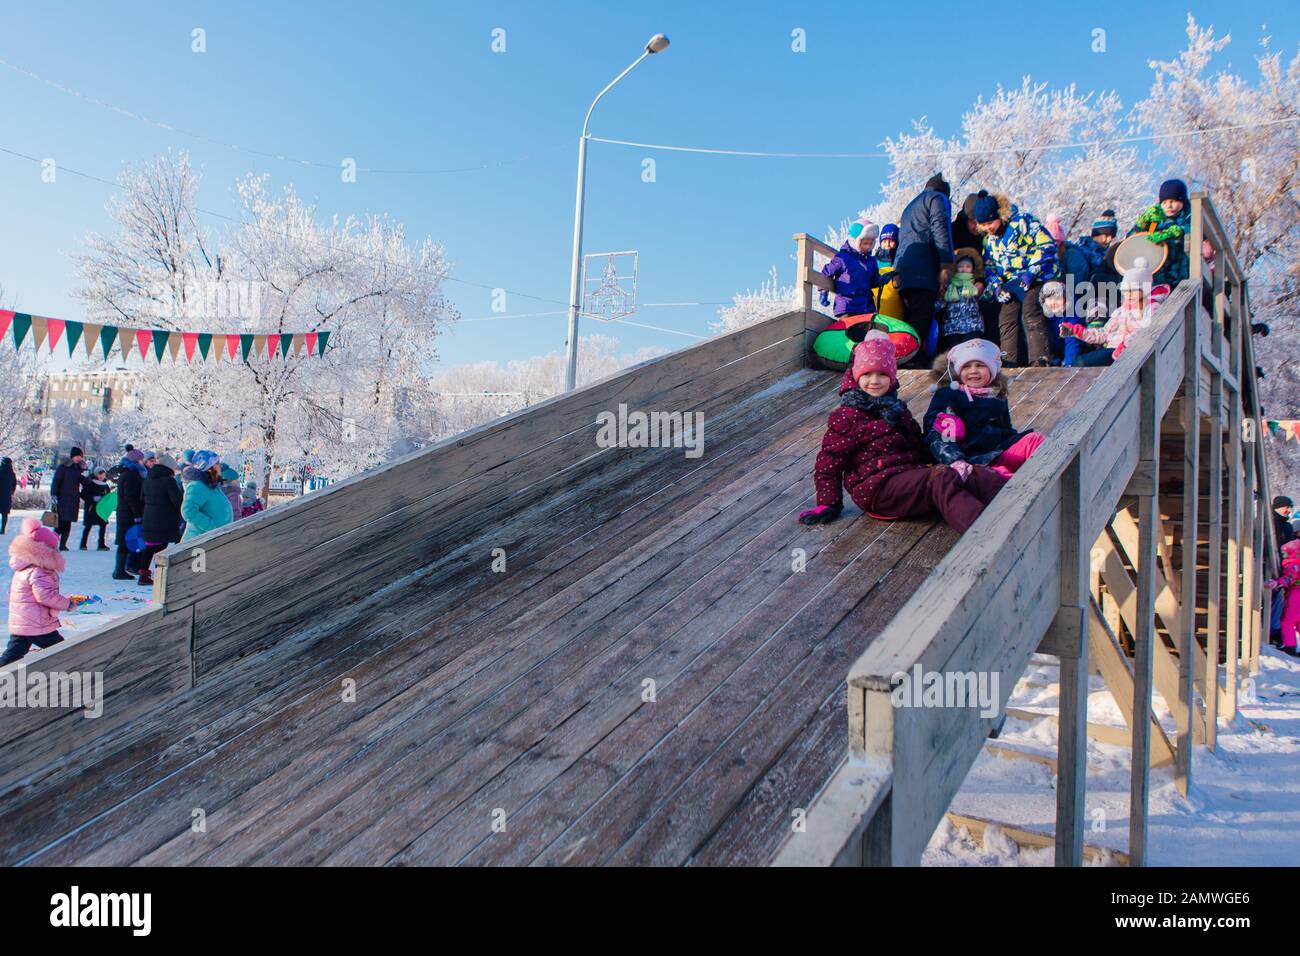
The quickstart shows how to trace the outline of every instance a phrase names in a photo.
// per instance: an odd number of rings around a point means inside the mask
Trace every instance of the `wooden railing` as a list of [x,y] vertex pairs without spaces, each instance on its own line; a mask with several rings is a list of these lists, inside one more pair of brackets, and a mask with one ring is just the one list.
[[[1199,723],[1212,735],[1218,691],[1219,562],[1226,552],[1229,587],[1226,700],[1235,708],[1239,664],[1257,670],[1261,605],[1261,551],[1273,552],[1271,536],[1245,280],[1207,196],[1192,197],[1191,275],[1158,310],[1153,326],[1138,335],[855,662],[848,675],[848,756],[807,814],[807,830],[790,835],[776,862],[785,865],[915,865],[977,756],[994,721],[972,707],[894,707],[894,690],[903,674],[997,674],[1001,708],[1036,650],[1060,656],[1060,694],[1056,837],[1057,864],[1079,865],[1082,858],[1089,646],[1108,637],[1098,609],[1094,542],[1106,541],[1115,511],[1137,509],[1135,612],[1130,614],[1136,655],[1131,670],[1119,654],[1107,655],[1103,671],[1128,690],[1133,754],[1130,855],[1137,866],[1145,860],[1146,806],[1153,725],[1151,701],[1157,601],[1166,596],[1157,587],[1161,424],[1173,404],[1183,432],[1183,567],[1178,597],[1177,676],[1166,684],[1178,725],[1176,777],[1184,792],[1190,781],[1193,727]],[[1209,655],[1196,641],[1197,505],[1201,418],[1210,421]],[[1226,526],[1218,502],[1225,419],[1229,489],[1226,549],[1218,545]],[[807,306],[815,280],[808,273],[811,243],[801,238],[799,259]],[[1200,714],[1193,691],[1198,673],[1209,714]],[[1201,259],[1203,237],[1215,250],[1214,269]]]
[[[430,566],[481,530],[484,513],[499,521],[575,484],[578,478],[636,452],[626,448],[597,447],[597,414],[624,404],[665,411],[716,412],[804,366],[804,315],[792,312],[645,362],[577,390],[496,420],[381,467],[168,549],[158,557],[153,597],[160,607],[120,619],[104,630],[41,654],[30,669],[104,674],[104,716],[87,721],[80,712],[50,708],[0,711],[0,789],[191,689],[221,679],[238,664],[241,678],[250,678],[245,661],[311,631],[337,625],[337,619],[383,587]],[[286,666],[269,653],[266,667]]]

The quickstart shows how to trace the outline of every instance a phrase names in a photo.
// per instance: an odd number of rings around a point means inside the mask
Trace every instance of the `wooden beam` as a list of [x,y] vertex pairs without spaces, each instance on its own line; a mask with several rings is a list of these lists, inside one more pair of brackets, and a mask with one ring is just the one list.
[[[1155,492],[1139,496],[1139,543],[1136,567],[1138,575],[1137,604],[1131,629],[1135,645],[1132,717],[1132,742],[1129,849],[1132,865],[1144,867],[1146,859],[1149,781],[1152,671],[1153,645],[1156,641],[1155,622],[1156,522],[1159,513]],[[1159,414],[1157,410],[1157,361],[1148,359],[1141,370],[1140,460],[1151,462],[1156,485],[1159,481]]]
[[1236,717],[1239,687],[1238,666],[1240,655],[1241,616],[1242,522],[1242,485],[1241,396],[1235,393],[1229,403],[1227,440],[1228,444],[1227,460],[1228,480],[1226,566],[1227,604],[1225,646],[1226,671],[1225,676],[1227,699],[1223,717],[1230,722]]
[[[1200,383],[1201,369],[1200,320],[1202,312],[1199,295],[1188,303],[1184,313],[1184,418],[1183,467],[1182,582],[1180,589],[1181,631],[1176,645],[1179,652],[1179,709],[1185,721],[1178,728],[1175,781],[1180,793],[1187,796],[1191,782],[1193,737],[1204,739],[1203,734],[1194,734],[1192,716],[1195,711],[1195,655],[1200,652],[1196,642],[1196,589],[1200,447]],[[1201,216],[1193,224],[1194,257],[1200,257],[1199,239]]]
[[[1034,849],[1046,848],[1054,843],[1052,835],[1023,829],[999,822],[956,813],[949,811],[945,816],[953,826],[959,829],[964,828],[983,846],[985,832],[989,826],[995,826],[1000,829],[1014,842],[1023,848]],[[1086,844],[1082,852],[1083,858],[1093,864],[1103,862],[1108,856],[1121,866],[1129,865],[1128,855],[1123,852]]]
[[1060,656],[1060,676],[1056,819],[1056,866],[1082,866],[1086,782],[1088,679],[1087,642],[1082,639],[1087,627],[1090,560],[1087,541],[1083,536],[1084,510],[1082,456],[1077,454],[1063,473],[1061,481],[1060,615],[1069,615],[1076,635],[1074,653],[1063,647]]
[[[1211,416],[1209,422],[1209,471],[1207,549],[1208,561],[1206,602],[1207,612],[1204,689],[1205,714],[1203,743],[1213,752],[1217,746],[1217,721],[1220,691],[1219,674],[1219,652],[1223,526],[1222,515],[1223,482],[1222,427],[1223,378],[1221,374],[1213,374],[1211,381]],[[1214,339],[1216,348],[1221,338],[1221,325],[1216,321],[1214,327]]]

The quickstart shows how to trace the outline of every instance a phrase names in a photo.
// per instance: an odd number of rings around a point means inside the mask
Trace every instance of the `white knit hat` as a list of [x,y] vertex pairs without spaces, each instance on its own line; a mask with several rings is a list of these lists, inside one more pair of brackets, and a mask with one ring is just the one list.
[[1152,285],[1153,277],[1148,261],[1145,257],[1139,257],[1134,260],[1134,265],[1123,273],[1120,285],[1121,291],[1136,290],[1150,291]]
[[879,226],[865,218],[859,218],[850,225],[847,232],[847,240],[852,248],[856,250],[860,248],[860,242],[865,239],[869,245],[874,243],[880,231]]
[[973,361],[979,361],[989,368],[992,377],[996,378],[1001,369],[1002,359],[1000,348],[993,342],[982,339],[971,339],[953,346],[948,353],[948,367],[950,376],[955,386],[959,382],[960,371],[965,365]]

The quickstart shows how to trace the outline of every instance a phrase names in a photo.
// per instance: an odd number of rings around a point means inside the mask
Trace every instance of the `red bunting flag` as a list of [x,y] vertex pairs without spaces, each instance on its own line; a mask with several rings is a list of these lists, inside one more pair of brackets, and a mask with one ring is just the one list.
[[52,318],[46,320],[49,333],[49,344],[50,352],[53,353],[54,347],[60,339],[65,329],[65,320]]
[[187,361],[192,363],[195,350],[197,345],[199,332],[181,332]]
[[279,346],[280,338],[280,334],[268,334],[266,338],[268,353],[268,357],[274,358]]
[[15,315],[15,312],[10,310],[0,310],[0,338],[3,338],[10,326]]
[[153,342],[152,330],[148,329],[136,329],[134,332],[137,349],[142,357],[147,358]]

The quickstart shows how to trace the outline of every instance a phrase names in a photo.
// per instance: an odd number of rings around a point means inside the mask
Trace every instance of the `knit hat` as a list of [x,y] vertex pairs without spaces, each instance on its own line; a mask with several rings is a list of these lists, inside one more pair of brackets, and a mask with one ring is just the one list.
[[220,456],[215,451],[207,450],[192,451],[189,462],[193,467],[200,471],[207,471],[215,466],[220,465]]
[[158,456],[156,452],[151,450],[146,450],[142,453],[143,455],[143,461],[147,461],[151,459],[157,460]]
[[1284,495],[1280,495],[1273,498],[1272,507],[1275,510],[1284,507],[1293,507],[1292,499]]
[[224,482],[237,481],[240,474],[227,464],[222,463],[219,477]]
[[146,460],[145,453],[137,449],[133,449],[126,452],[125,459],[138,464],[142,464]]
[[1121,291],[1134,290],[1150,290],[1153,278],[1148,261],[1145,257],[1137,257],[1134,261],[1134,266],[1123,273],[1120,285]]
[[973,211],[974,218],[977,223],[986,223],[1000,218],[998,199],[991,195],[985,190],[980,190],[976,198]]
[[248,480],[244,486],[244,491],[256,494],[258,487],[257,482],[253,480]]
[[1185,204],[1189,201],[1186,184],[1181,179],[1171,179],[1163,182],[1159,188],[1158,201],[1163,201],[1169,199],[1181,201]]
[[70,450],[69,457],[85,456],[83,451],[80,447],[74,446]]
[[1300,554],[1300,537],[1287,542],[1280,546],[1280,550],[1287,555]]
[[1059,312],[1048,311],[1047,304],[1049,300],[1064,300],[1065,292],[1065,287],[1063,283],[1057,280],[1053,280],[1044,283],[1041,288],[1039,297],[1040,305],[1050,318],[1060,318],[1064,313],[1064,308]]
[[957,383],[963,367],[973,361],[982,362],[990,371],[992,377],[996,378],[1001,369],[1002,359],[1000,348],[993,342],[982,339],[971,339],[953,346],[948,353],[948,369],[953,382]]
[[59,544],[59,537],[52,529],[44,527],[37,519],[28,518],[23,521],[21,528],[21,533],[39,543],[51,548],[57,548]]
[[894,344],[886,333],[879,330],[871,330],[864,340],[856,345],[852,354],[852,376],[855,382],[867,373],[878,373],[888,375],[893,387],[898,386],[897,369],[897,357]]
[[1103,211],[1100,217],[1093,222],[1091,228],[1091,235],[1095,236],[1099,233],[1108,232],[1113,236],[1117,234],[1118,228],[1118,223],[1115,211],[1110,209]]
[[1044,222],[1044,226],[1053,239],[1058,242],[1062,242],[1066,240],[1065,230],[1058,214],[1053,213],[1046,216]]
[[866,218],[858,218],[848,228],[846,240],[852,249],[858,250],[861,241],[866,240],[869,244],[874,242],[880,231],[878,226]]
[[195,453],[194,449],[187,449],[182,452],[181,461],[185,464],[192,464]]
[[899,235],[899,228],[897,224],[890,223],[881,228],[878,237],[878,241],[882,241],[888,238],[897,243]]
[[946,196],[950,196],[950,189],[949,184],[945,181],[941,172],[931,177],[925,184],[925,188],[934,190],[939,192]]
[[156,457],[156,464],[167,468],[175,472],[180,471],[181,467],[172,456],[165,453]]
[[977,249],[970,247],[960,247],[954,253],[954,271],[957,263],[964,259],[970,260],[973,266],[973,272],[977,278],[982,281],[984,270],[984,262],[982,256]]

